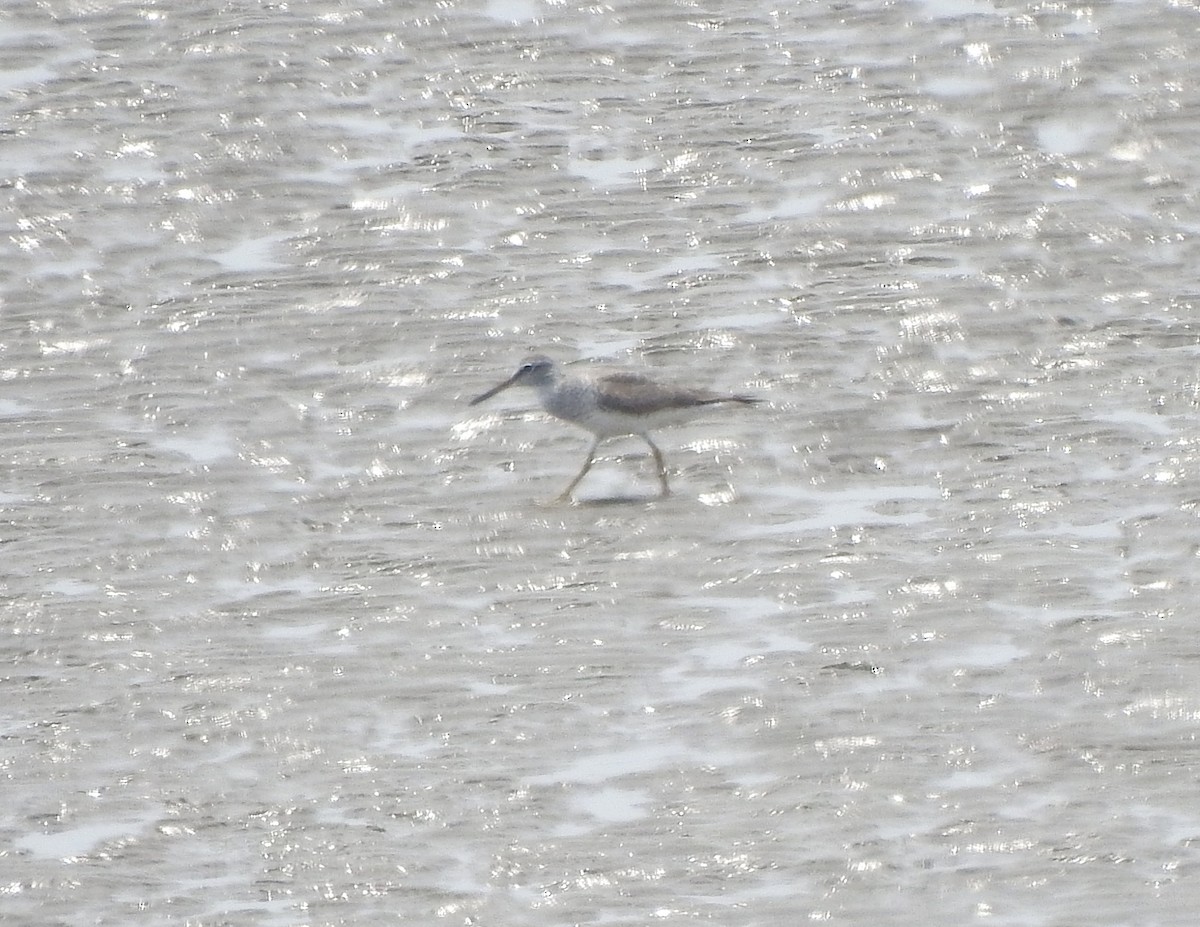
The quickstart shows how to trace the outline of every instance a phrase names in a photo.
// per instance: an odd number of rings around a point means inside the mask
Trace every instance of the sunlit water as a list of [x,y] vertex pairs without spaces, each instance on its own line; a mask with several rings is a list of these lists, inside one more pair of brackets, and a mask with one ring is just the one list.
[[[1013,924],[1192,924],[1200,897],[1197,654],[1200,149],[1200,13],[1189,3],[624,3],[482,2],[410,4],[19,4],[0,12],[0,383],[3,708],[0,712],[0,920],[17,924]],[[467,407],[530,349],[766,398],[660,435],[676,493],[656,502],[654,470],[637,441],[612,443],[571,506],[547,504],[581,464],[588,436],[542,417],[526,392]]]

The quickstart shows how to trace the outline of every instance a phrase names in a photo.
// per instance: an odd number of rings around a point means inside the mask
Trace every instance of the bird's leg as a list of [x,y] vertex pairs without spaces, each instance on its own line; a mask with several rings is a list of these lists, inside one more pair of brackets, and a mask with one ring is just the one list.
[[560,502],[570,501],[572,496],[573,491],[592,467],[596,451],[600,443],[600,439],[596,438],[589,449],[586,460],[578,473],[555,501]]
[[661,488],[660,496],[663,497],[670,495],[670,491],[667,478],[666,464],[663,454],[657,446],[651,439],[648,434],[643,433],[641,436],[646,442],[652,451],[656,465]]

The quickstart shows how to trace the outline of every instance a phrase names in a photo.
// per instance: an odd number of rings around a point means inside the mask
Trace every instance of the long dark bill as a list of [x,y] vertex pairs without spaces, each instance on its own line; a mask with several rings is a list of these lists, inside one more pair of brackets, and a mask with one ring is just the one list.
[[473,406],[483,402],[509,387],[516,381],[517,375],[514,376],[492,388],[471,400],[469,404]]

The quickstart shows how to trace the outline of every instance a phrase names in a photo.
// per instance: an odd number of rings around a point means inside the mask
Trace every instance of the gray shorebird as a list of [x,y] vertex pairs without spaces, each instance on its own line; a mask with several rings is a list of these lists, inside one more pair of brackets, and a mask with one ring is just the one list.
[[471,405],[479,404],[511,386],[522,384],[534,388],[544,412],[592,432],[594,438],[582,467],[556,501],[567,501],[592,466],[598,446],[606,439],[629,435],[640,437],[648,444],[655,462],[663,496],[670,493],[663,454],[649,435],[649,429],[686,422],[708,406],[724,403],[754,404],[761,400],[749,396],[721,394],[705,390],[665,385],[636,374],[619,372],[587,379],[562,373],[550,358],[540,355],[525,357],[511,377],[471,400]]

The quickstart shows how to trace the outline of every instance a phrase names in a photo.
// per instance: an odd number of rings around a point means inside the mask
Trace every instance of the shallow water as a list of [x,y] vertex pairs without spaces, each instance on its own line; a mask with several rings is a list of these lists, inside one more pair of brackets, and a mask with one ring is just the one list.
[[[720,923],[1184,924],[1195,918],[1200,817],[1194,799],[1200,684],[1196,683],[1198,182],[1197,9],[1185,4],[869,3],[865,4],[489,3],[218,5],[55,3],[0,11],[0,430],[4,705],[0,715],[0,919],[39,924]],[[725,410],[661,435],[675,494],[654,502],[655,472],[637,441],[611,443],[571,506],[547,505],[581,464],[588,436],[546,419],[521,391],[466,406],[531,350],[764,397],[763,406]]]

